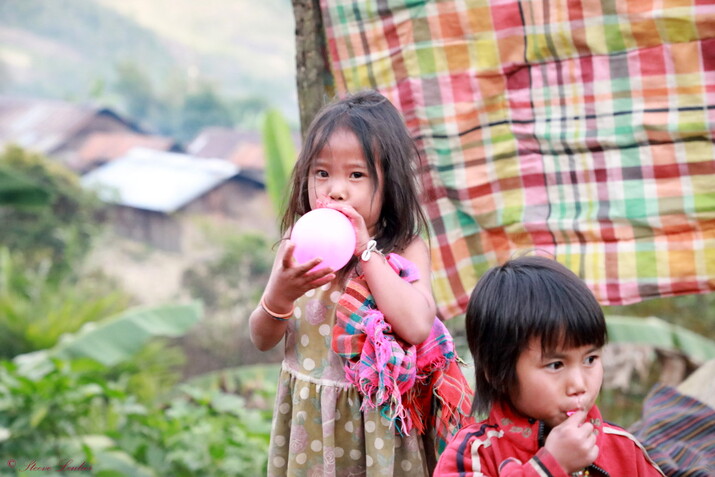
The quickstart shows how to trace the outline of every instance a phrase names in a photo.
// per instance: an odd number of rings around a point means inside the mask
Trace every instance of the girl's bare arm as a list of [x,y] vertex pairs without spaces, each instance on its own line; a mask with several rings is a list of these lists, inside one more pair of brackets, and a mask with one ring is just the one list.
[[[292,310],[295,300],[311,289],[321,286],[335,278],[335,274],[328,267],[315,271],[309,271],[321,261],[314,259],[303,264],[297,264],[293,259],[294,244],[288,240],[283,240],[280,246],[274,262],[269,280],[262,297],[264,304],[270,311],[280,314],[286,313]],[[269,350],[279,343],[285,334],[287,327],[290,318],[283,320],[273,318],[260,303],[249,316],[249,330],[251,341],[261,351]]]
[[386,320],[391,324],[393,331],[410,344],[420,344],[429,336],[436,313],[436,307],[431,288],[430,274],[431,274],[429,250],[424,240],[417,236],[400,255],[415,264],[419,270],[420,280],[410,283],[399,277],[390,266],[384,257],[374,253],[368,261],[360,261],[363,271],[378,308],[385,316]]

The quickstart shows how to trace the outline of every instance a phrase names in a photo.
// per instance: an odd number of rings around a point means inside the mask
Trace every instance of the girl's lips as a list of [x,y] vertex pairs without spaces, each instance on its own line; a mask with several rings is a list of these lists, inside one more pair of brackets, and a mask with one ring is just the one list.
[[566,413],[569,417],[580,410],[581,409],[573,409],[566,412]]

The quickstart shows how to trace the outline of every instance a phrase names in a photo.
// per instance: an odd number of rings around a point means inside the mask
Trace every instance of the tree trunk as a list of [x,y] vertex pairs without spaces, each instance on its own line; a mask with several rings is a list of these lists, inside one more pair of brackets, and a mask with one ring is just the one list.
[[319,0],[292,0],[294,10],[296,37],[296,76],[298,97],[300,113],[301,130],[304,137],[310,123],[320,108],[332,99],[335,93],[332,74],[329,68],[327,48]]

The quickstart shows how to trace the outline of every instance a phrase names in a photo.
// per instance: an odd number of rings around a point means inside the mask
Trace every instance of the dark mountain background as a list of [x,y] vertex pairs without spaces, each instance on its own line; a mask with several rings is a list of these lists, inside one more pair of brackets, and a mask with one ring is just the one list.
[[298,122],[294,56],[294,21],[290,0],[116,0],[0,0],[0,94],[60,99],[114,108],[152,131],[170,135],[186,142],[205,124],[256,129],[262,112],[271,106],[280,109],[292,125]]

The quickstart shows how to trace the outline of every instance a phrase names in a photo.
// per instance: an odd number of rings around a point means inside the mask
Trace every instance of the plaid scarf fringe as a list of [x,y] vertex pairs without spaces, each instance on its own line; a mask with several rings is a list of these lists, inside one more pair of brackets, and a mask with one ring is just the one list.
[[[459,367],[459,360],[449,331],[439,319],[435,318],[430,336],[420,346],[409,345],[394,334],[382,313],[377,309],[364,277],[360,276],[350,280],[338,303],[337,320],[333,332],[333,348],[337,354],[346,359],[345,371],[348,381],[355,386],[363,398],[361,407],[363,411],[379,408],[381,415],[392,423],[401,435],[407,435],[414,429],[421,435],[433,430],[435,434],[435,450],[441,453],[449,439],[461,426],[470,413],[471,390]],[[396,254],[389,254],[388,261],[392,267],[404,280],[413,281],[417,279],[416,266]]]

